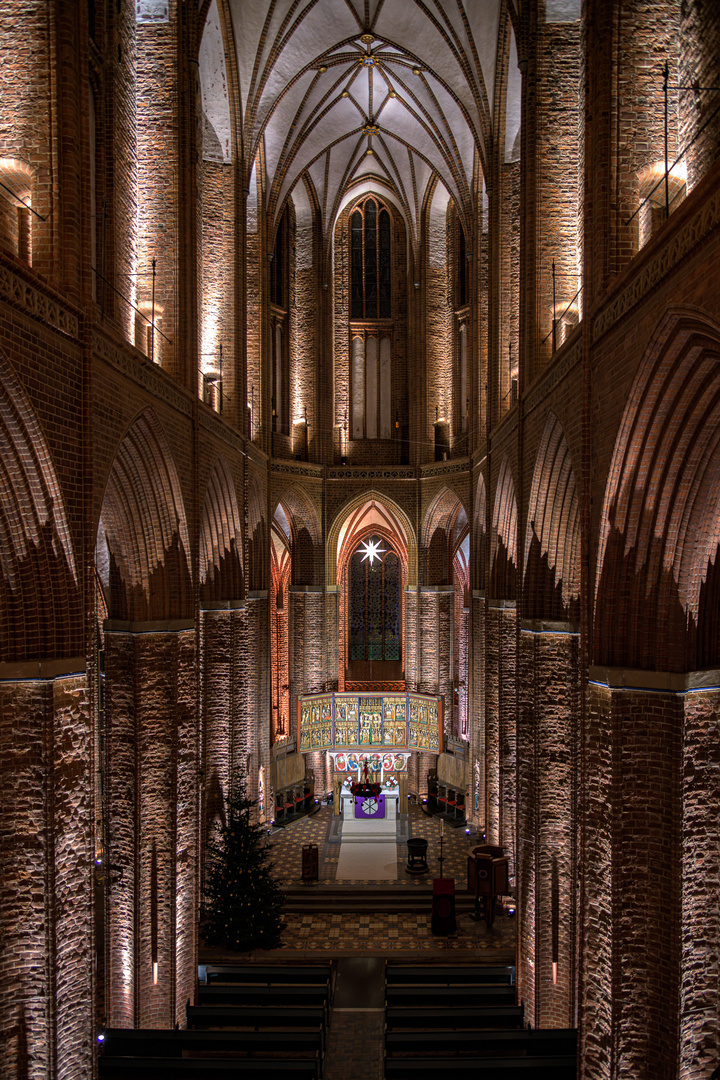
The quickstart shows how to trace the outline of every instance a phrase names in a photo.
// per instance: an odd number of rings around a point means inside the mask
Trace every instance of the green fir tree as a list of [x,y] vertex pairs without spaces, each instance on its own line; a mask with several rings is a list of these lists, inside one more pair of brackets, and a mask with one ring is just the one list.
[[270,949],[279,946],[281,937],[281,911],[284,901],[280,888],[271,873],[270,850],[263,826],[251,823],[250,814],[254,803],[247,797],[245,782],[242,778],[234,782],[226,801],[226,821],[217,830],[207,849],[207,870],[204,913],[202,929],[205,943],[243,953],[256,948]]

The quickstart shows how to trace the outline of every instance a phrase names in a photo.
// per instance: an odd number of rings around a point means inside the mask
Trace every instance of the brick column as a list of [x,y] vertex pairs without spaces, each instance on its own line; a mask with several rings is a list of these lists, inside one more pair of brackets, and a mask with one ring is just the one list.
[[3,1075],[72,1080],[79,1075],[91,1076],[93,1056],[93,879],[94,851],[93,744],[84,671],[84,659],[0,664],[0,773],[3,790],[1,816],[4,841],[0,849],[0,901],[4,915],[1,954],[4,977],[0,993],[0,1029],[3,1045]]
[[[271,688],[270,628],[270,603],[268,590],[249,591],[246,602],[243,655],[237,655],[234,679],[240,680],[242,708],[237,729],[235,757],[239,763],[243,755],[247,753],[248,771],[247,792],[250,798],[257,801],[259,768],[263,766],[266,780],[270,777],[270,733],[272,709]],[[238,746],[239,741],[245,745]]]
[[569,624],[537,621],[524,622],[520,633],[518,727],[518,873],[519,935],[518,992],[525,1004],[527,1018],[535,1027],[571,1027],[575,1025],[575,965],[577,905],[577,835],[579,688],[579,636]]
[[339,684],[339,674],[340,655],[339,644],[341,631],[340,624],[340,586],[328,586],[325,591],[326,643],[326,689],[338,690]]
[[[720,672],[701,672],[688,676],[688,682],[699,686],[684,696],[684,720],[682,795],[682,897],[681,920],[680,1045],[679,1080],[705,1080],[717,1064],[720,1005],[720,984],[717,959],[720,940],[718,913],[720,906],[720,726],[718,721],[720,706]],[[715,689],[700,690],[703,681]]]
[[486,753],[487,843],[502,845],[510,858],[510,873],[512,882],[515,871],[516,760],[516,650],[515,601],[505,600],[488,600],[486,615],[487,644],[486,663]]
[[418,611],[418,592],[416,586],[408,586],[405,591],[405,617],[403,651],[404,655],[404,669],[406,688],[412,692],[418,689],[417,643]]
[[231,607],[229,601],[226,606],[204,610],[201,615],[202,628],[200,677],[202,682],[202,751],[205,805],[204,810],[204,840],[208,838],[213,825],[224,812],[224,801],[233,779],[247,764],[247,748],[242,729],[245,712],[242,704],[247,674],[241,669],[245,661],[246,645],[245,612],[242,605]]
[[452,717],[453,693],[453,635],[454,591],[453,586],[421,586],[419,590],[420,622],[420,637],[418,654],[418,684],[421,692],[442,695],[444,702],[444,720],[445,734],[449,734]]
[[684,687],[684,676],[653,672],[591,668],[585,769],[584,962],[584,994],[580,1018],[585,1078],[635,1076],[640,1080],[676,1075],[680,947],[682,697],[676,692]]
[[[295,725],[297,714],[297,700],[300,695],[322,691],[326,685],[326,675],[324,663],[324,588],[320,586],[295,585],[290,587],[288,601],[290,606],[289,617],[289,658],[290,682],[291,724]],[[323,751],[306,755],[307,766],[314,770],[318,794],[324,788],[330,789],[330,771],[326,761],[327,756]]]
[[485,717],[485,595],[481,590],[472,590],[472,672],[471,695],[468,702],[471,774],[471,787],[468,806],[468,819],[473,823],[480,833],[484,833],[486,829]]
[[185,1003],[194,993],[196,971],[196,878],[198,803],[198,735],[196,711],[195,635],[191,625],[179,621],[173,624],[106,624],[107,811],[108,821],[108,1022],[110,1026],[171,1027],[184,1021]]

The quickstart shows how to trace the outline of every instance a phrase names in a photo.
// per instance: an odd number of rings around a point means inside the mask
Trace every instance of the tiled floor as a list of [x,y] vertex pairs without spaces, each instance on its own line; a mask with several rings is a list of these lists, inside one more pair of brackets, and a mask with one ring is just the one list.
[[[319,849],[319,880],[322,885],[364,883],[388,885],[387,879],[372,880],[365,877],[359,878],[337,879],[336,872],[340,849],[339,838],[334,837],[332,807],[321,807],[316,814],[292,823],[282,829],[273,829],[270,837],[273,851],[273,862],[278,876],[285,886],[296,886],[302,884],[302,846],[308,844],[317,844]],[[407,853],[405,837],[397,843],[397,883],[430,887],[429,880],[434,876],[440,876],[440,846],[441,834],[443,841],[443,876],[456,878],[457,882],[466,881],[467,851],[471,844],[481,842],[475,837],[468,836],[463,828],[443,827],[439,819],[428,816],[414,803],[410,808],[409,821],[405,836],[423,837],[428,840],[428,865],[431,872],[423,878],[416,879],[406,873]]]
[[[466,890],[467,848],[480,841],[459,829],[441,825],[439,819],[426,816],[419,807],[413,805],[405,834],[428,839],[428,874],[418,877],[406,873],[407,851],[405,840],[396,843],[397,871],[395,883],[384,879],[338,879],[336,875],[340,846],[331,807],[323,807],[315,814],[272,833],[271,839],[275,872],[285,887],[321,890],[326,900],[334,888],[357,887],[360,895],[363,888],[394,892],[401,887],[427,896],[427,908],[421,911],[364,913],[321,911],[317,913],[286,912],[281,953],[289,952],[336,957],[360,952],[377,956],[415,952],[422,955],[449,950],[467,955],[473,951],[501,950],[506,959],[515,949],[515,920],[503,915],[498,917],[491,930],[464,912],[458,913],[456,934],[448,938],[433,936],[431,930],[432,878],[440,875],[440,838],[443,837],[443,877],[455,877],[457,890]],[[319,880],[317,885],[302,883],[302,846],[317,843],[319,858]]]
[[[336,961],[336,998],[331,1016],[323,1080],[380,1080],[383,1076],[383,958],[391,957],[426,960],[447,958],[448,950],[461,960],[482,959],[491,963],[514,963],[515,921],[504,914],[497,918],[491,930],[471,917],[464,904],[457,917],[457,932],[449,937],[432,936],[431,927],[433,877],[455,877],[458,892],[466,892],[467,848],[482,841],[460,829],[453,829],[424,814],[420,807],[412,806],[409,821],[402,826],[396,846],[396,880],[336,877],[341,846],[338,825],[330,807],[323,807],[315,814],[271,833],[272,859],[277,877],[286,889],[318,899],[318,910],[305,913],[287,910],[281,949],[248,954],[247,960],[320,959]],[[363,911],[361,899],[357,911],[348,910],[348,896],[355,888],[360,899],[366,890],[396,899],[400,891],[411,892],[411,910]],[[428,873],[420,877],[406,874],[408,835],[428,839]],[[319,882],[302,883],[302,846],[309,844],[318,845]],[[237,961],[238,957],[202,949],[201,961]],[[352,864],[370,871],[369,860],[357,858]],[[442,871],[439,862],[441,834],[444,860]],[[340,904],[342,893],[342,910],[332,911],[333,902]],[[383,862],[387,860],[387,848],[382,853]]]
[[412,952],[423,953],[450,950],[456,952],[499,950],[506,952],[515,950],[514,922],[506,917],[498,918],[490,931],[481,923],[477,923],[467,914],[458,915],[456,934],[448,938],[432,936],[431,927],[431,900],[429,896],[427,913],[381,913],[366,915],[345,912],[336,914],[301,914],[289,913],[285,916],[286,928],[283,933],[283,949],[307,953],[326,953],[334,956],[355,952],[371,955],[385,956],[397,952]]

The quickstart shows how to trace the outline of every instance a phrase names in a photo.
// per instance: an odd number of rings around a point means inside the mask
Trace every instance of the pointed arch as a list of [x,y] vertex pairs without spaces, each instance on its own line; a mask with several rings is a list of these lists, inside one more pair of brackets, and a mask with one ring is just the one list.
[[46,439],[34,411],[3,352],[0,349],[0,484],[3,494],[0,510],[0,661],[12,661],[79,656],[83,651],[82,602],[71,537],[61,492]]
[[550,410],[547,416],[537,453],[528,508],[525,548],[524,585],[523,593],[524,613],[528,618],[543,618],[559,620],[577,619],[579,615],[580,573],[580,512],[576,482],[568,445],[558,417]]
[[345,502],[339,510],[328,532],[325,572],[327,585],[333,586],[338,583],[338,568],[345,539],[351,532],[356,535],[360,518],[364,516],[366,525],[382,532],[383,527],[393,534],[402,546],[402,554],[407,563],[407,585],[417,584],[417,541],[415,531],[408,515],[396,502],[383,493],[371,489]]
[[240,517],[234,483],[226,460],[221,456],[216,462],[208,480],[203,501],[199,557],[199,569],[201,598],[204,602],[242,599],[244,592],[242,557],[242,537]]
[[636,375],[616,440],[602,511],[596,581],[594,652],[598,663],[677,671],[717,665],[720,655],[718,617],[720,590],[720,328],[698,312],[669,312],[647,349]]
[[471,580],[473,575],[478,589],[484,591],[486,587],[487,527],[486,517],[487,513],[487,490],[484,476],[480,472],[477,482],[475,496],[475,505],[473,523],[473,552],[471,574]]
[[179,479],[167,438],[153,410],[148,408],[139,415],[127,430],[115,454],[106,485],[101,514],[101,521],[109,553],[109,586],[108,609],[110,618],[136,622],[173,618],[186,618],[192,614],[192,595],[189,565],[189,537]]
[[281,510],[287,527],[286,533],[292,560],[291,580],[293,585],[313,585],[322,583],[323,555],[320,524],[317,512],[309,496],[297,485],[292,485],[283,492],[279,500],[275,515]]
[[502,462],[498,478],[493,513],[491,543],[491,580],[490,585],[491,595],[497,599],[516,599],[517,549],[517,505],[513,478],[509,461],[506,456]]
[[453,583],[453,562],[459,546],[469,531],[467,512],[457,493],[444,486],[436,495],[426,512],[421,532],[421,545],[425,566],[425,583],[435,585]]
[[269,546],[269,536],[265,509],[266,503],[264,490],[257,476],[252,473],[248,479],[247,528],[247,565],[248,587],[251,592],[267,588],[267,577],[270,559]]

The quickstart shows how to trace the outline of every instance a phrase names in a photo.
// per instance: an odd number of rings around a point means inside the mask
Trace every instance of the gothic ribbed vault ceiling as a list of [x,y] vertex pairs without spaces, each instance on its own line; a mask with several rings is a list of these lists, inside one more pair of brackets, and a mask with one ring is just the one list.
[[[493,102],[499,51],[510,58],[507,94],[506,157],[511,153],[519,120],[519,79],[514,39],[501,0],[269,0],[224,0],[231,25],[225,32],[225,47],[234,49],[240,100],[236,105],[243,142],[242,153],[249,164],[263,148],[266,179],[266,208],[273,223],[300,178],[313,187],[327,235],[349,186],[367,174],[394,188],[413,236],[417,237],[420,214],[428,182],[437,175],[454,199],[462,216],[469,215],[476,157],[485,165],[493,143]],[[204,112],[220,143],[228,144],[229,116],[225,117],[226,78],[208,58],[221,41],[214,0],[200,54]]]

